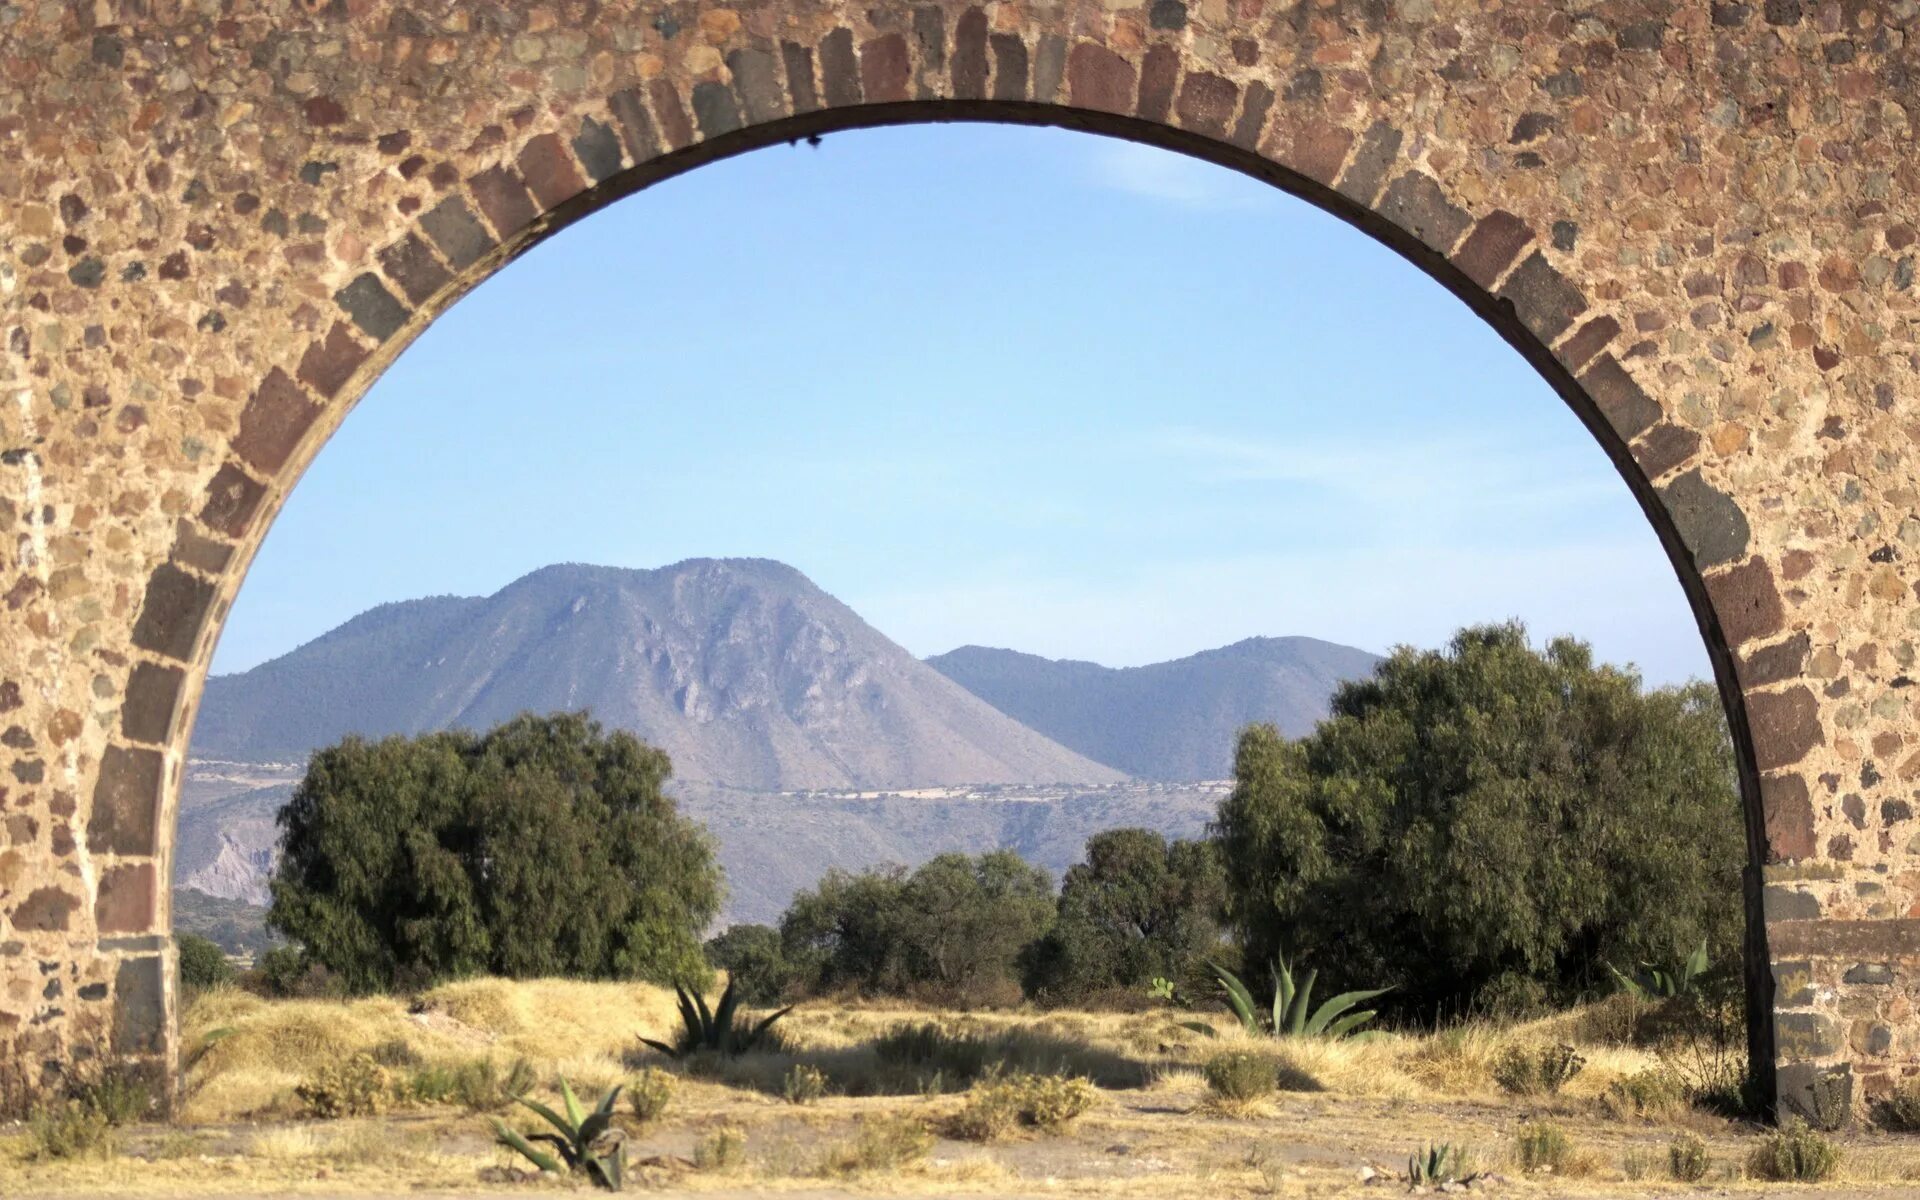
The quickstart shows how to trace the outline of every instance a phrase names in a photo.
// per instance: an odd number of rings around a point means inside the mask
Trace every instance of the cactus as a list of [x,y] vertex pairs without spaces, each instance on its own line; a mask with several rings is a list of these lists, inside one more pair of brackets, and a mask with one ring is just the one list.
[[1391,989],[1356,990],[1336,995],[1314,1010],[1310,1004],[1317,971],[1309,971],[1298,985],[1283,955],[1279,955],[1270,970],[1275,990],[1270,1015],[1260,1014],[1249,989],[1237,975],[1217,963],[1208,963],[1224,991],[1226,1003],[1248,1034],[1282,1037],[1364,1038],[1372,1034],[1354,1032],[1377,1014],[1374,1010],[1349,1011],[1354,1006],[1384,994]]

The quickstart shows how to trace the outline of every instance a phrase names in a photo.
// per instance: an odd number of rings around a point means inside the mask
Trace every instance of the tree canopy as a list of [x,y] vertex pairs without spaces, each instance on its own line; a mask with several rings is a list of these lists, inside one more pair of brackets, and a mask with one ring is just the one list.
[[671,769],[666,755],[623,732],[607,733],[584,714],[523,715],[485,734],[457,731],[369,742],[352,737],[314,754],[305,777],[279,819],[285,836],[268,919],[355,992],[483,973],[520,978],[553,975],[671,981],[705,976],[699,936],[720,908],[721,876],[707,835],[661,791]]
[[1221,957],[1227,890],[1224,866],[1215,843],[1168,839],[1149,829],[1125,828],[1103,832],[1087,840],[1083,862],[1070,867],[1064,876],[1054,928],[1031,957],[1027,983],[1028,993],[1055,1003],[1082,1002],[1122,991],[1141,994],[1156,977],[1186,984],[1190,993],[1207,990],[1205,960]]
[[1519,623],[1463,629],[1444,651],[1396,650],[1369,679],[1345,684],[1333,696],[1330,717],[1305,739],[1289,743],[1268,725],[1249,728],[1237,744],[1234,790],[1221,806],[1217,827],[1231,883],[1233,915],[1250,962],[1265,961],[1280,950],[1309,960],[1340,986],[1394,986],[1393,1002],[1427,1014],[1476,1004],[1509,1007],[1570,1000],[1604,985],[1607,964],[1677,960],[1705,935],[1717,957],[1737,952],[1744,839],[1732,749],[1718,697],[1706,684],[1646,690],[1632,672],[1595,664],[1586,644],[1563,638],[1536,652]]

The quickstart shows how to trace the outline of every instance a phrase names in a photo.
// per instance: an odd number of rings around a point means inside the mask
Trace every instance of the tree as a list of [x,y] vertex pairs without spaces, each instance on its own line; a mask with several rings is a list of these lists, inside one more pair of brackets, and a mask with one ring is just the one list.
[[751,1004],[772,1004],[795,982],[793,969],[786,959],[779,931],[762,923],[733,925],[705,944],[706,959],[714,967],[726,972],[742,1001]]
[[1045,869],[1025,863],[1014,851],[1000,850],[973,856],[957,853],[939,855],[916,870],[906,883],[900,925],[904,951],[911,978],[928,997],[962,1005],[1017,1003],[1020,998],[1018,965],[1024,950],[1047,933],[1056,915],[1051,881]]
[[296,940],[350,990],[365,991],[474,974],[704,981],[699,934],[718,912],[722,880],[708,838],[661,790],[671,768],[665,755],[623,732],[606,733],[583,713],[517,718],[483,735],[457,731],[369,742],[353,737],[318,752],[280,820],[284,841],[267,922]]
[[1606,965],[1676,958],[1707,936],[1716,956],[1738,953],[1744,840],[1730,740],[1716,693],[1704,684],[1644,691],[1633,672],[1595,664],[1586,644],[1562,638],[1535,652],[1519,623],[1463,629],[1443,653],[1399,649],[1368,679],[1341,686],[1327,718],[1311,736],[1289,744],[1269,725],[1247,729],[1237,746],[1234,790],[1221,806],[1216,828],[1226,858],[1234,916],[1250,962],[1270,961],[1278,951],[1315,964],[1340,987],[1394,986],[1389,1002],[1424,1015],[1462,1006],[1568,1001],[1606,987]]
[[972,1004],[1018,1000],[1018,961],[1028,946],[1046,932],[1053,919],[1054,902],[1047,872],[1026,863],[1010,850],[977,855],[941,854],[910,874],[895,866],[856,874],[831,869],[815,889],[798,894],[780,919],[783,952],[808,990],[821,991],[849,988],[870,994],[912,994],[955,1003]]
[[221,948],[210,939],[189,933],[176,935],[179,978],[184,988],[205,989],[232,981],[236,974]]
[[1157,831],[1126,827],[1097,834],[1086,842],[1085,861],[1070,868],[1064,877],[1054,929],[1031,957],[1027,982],[1029,993],[1055,1003],[1084,1002],[1103,993],[1126,991],[1140,993],[1157,977],[1185,983],[1189,993],[1211,988],[1205,960],[1220,957],[1227,893],[1225,870],[1217,845],[1209,841],[1169,841]]

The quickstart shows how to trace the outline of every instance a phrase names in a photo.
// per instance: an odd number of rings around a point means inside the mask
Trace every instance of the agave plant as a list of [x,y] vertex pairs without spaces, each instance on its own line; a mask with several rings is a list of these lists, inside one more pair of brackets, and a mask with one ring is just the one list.
[[1463,1155],[1459,1149],[1450,1144],[1430,1145],[1424,1151],[1416,1150],[1409,1158],[1407,1174],[1410,1187],[1424,1187],[1437,1186],[1455,1182]]
[[[1315,1009],[1310,1004],[1318,971],[1309,971],[1298,985],[1283,955],[1277,955],[1271,970],[1274,989],[1270,1015],[1261,1013],[1250,990],[1236,974],[1217,963],[1208,963],[1224,991],[1226,1003],[1246,1032],[1255,1036],[1340,1038],[1352,1036],[1357,1039],[1371,1036],[1371,1032],[1354,1032],[1377,1015],[1374,1009],[1351,1011],[1355,1006],[1387,993],[1388,988],[1351,991],[1334,996]],[[1192,1028],[1211,1030],[1197,1022]]]
[[[556,1131],[523,1135],[495,1117],[493,1122],[498,1142],[519,1152],[543,1172],[559,1173],[584,1171],[593,1183],[614,1192],[623,1189],[626,1154],[623,1131],[611,1124],[614,1105],[622,1088],[616,1084],[590,1113],[584,1110],[564,1077],[559,1082],[565,1110],[564,1115],[535,1100],[518,1096],[517,1101],[545,1119]],[[552,1145],[556,1153],[549,1153],[534,1145],[538,1142]]]
[[1692,995],[1697,991],[1701,979],[1710,968],[1706,941],[1704,937],[1694,951],[1678,964],[1664,968],[1642,963],[1642,972],[1631,977],[1608,963],[1608,968],[1622,990],[1642,1000],[1660,1000]]
[[741,1019],[734,982],[730,979],[717,1005],[710,1007],[701,995],[677,984],[676,991],[683,1027],[677,1042],[672,1044],[644,1037],[638,1039],[645,1045],[676,1059],[702,1050],[730,1057],[748,1052],[758,1044],[774,1024],[793,1009],[791,1005],[775,1011],[750,1027]]

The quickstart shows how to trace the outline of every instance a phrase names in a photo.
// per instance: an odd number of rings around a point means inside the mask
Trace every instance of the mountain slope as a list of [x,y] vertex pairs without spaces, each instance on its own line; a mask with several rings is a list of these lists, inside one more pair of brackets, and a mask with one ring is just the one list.
[[482,729],[524,712],[587,708],[606,725],[632,731],[670,754],[679,778],[766,790],[978,783],[1110,783],[1122,777],[1026,728],[908,654],[790,566],[758,559],[695,559],[650,572],[568,564],[543,568],[484,598],[441,597],[380,606],[282,657],[239,675],[209,679],[191,749],[195,757],[248,761],[296,760],[349,733],[376,736],[460,727]]
[[1380,658],[1365,651],[1307,637],[1250,639],[1169,662],[1120,670],[1082,661],[1048,659],[1009,650],[967,646],[927,660],[928,664],[1009,716],[1092,759],[1141,778],[1168,780],[1220,779],[1229,775],[1235,738],[1245,724],[1271,720],[1288,736],[1300,736],[1326,715],[1329,698],[1340,682],[1369,675]]

